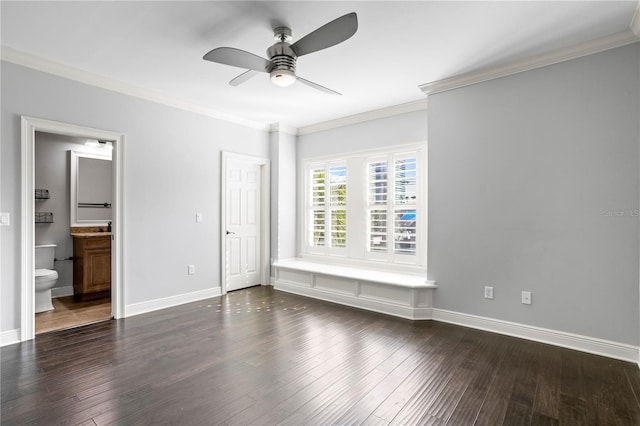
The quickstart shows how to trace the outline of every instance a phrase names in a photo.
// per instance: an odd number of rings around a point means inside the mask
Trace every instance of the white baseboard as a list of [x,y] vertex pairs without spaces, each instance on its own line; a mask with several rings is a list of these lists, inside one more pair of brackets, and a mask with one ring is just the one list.
[[17,343],[21,342],[20,341],[20,329],[14,329],[16,330],[11,330],[5,331],[0,333],[0,346],[5,346]]
[[432,307],[413,307],[400,305],[386,302],[382,300],[364,299],[360,297],[314,288],[308,288],[276,280],[271,283],[275,289],[312,298],[380,313],[412,320],[418,320],[431,319],[432,315]]
[[162,309],[168,308],[179,305],[219,296],[221,295],[221,286],[213,288],[179,295],[148,301],[127,305],[124,307],[124,317],[129,317]]
[[55,287],[51,289],[52,298],[64,297],[69,296],[73,296],[74,292],[73,290],[73,286],[65,286],[61,287]]
[[478,316],[433,308],[433,319],[440,321],[511,336],[581,351],[634,363],[640,365],[640,347],[606,340],[560,331]]

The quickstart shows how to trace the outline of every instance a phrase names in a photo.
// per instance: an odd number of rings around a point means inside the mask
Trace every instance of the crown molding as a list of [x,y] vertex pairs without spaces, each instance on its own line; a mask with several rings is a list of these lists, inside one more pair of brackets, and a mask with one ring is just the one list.
[[268,125],[234,116],[210,109],[147,89],[69,66],[10,48],[6,46],[1,46],[0,55],[1,60],[78,82],[157,103],[228,122],[259,130],[269,131]]
[[298,134],[298,129],[294,127],[290,126],[288,126],[282,123],[276,122],[277,123],[272,123],[269,127],[269,131],[270,133],[274,133],[278,132],[280,133],[284,133],[295,136]]
[[374,110],[318,123],[298,128],[297,135],[303,135],[327,130],[368,121],[380,119],[402,114],[427,109],[427,98],[419,100]]
[[633,43],[638,42],[640,37],[636,32],[639,25],[636,11],[636,16],[632,23],[632,28],[626,31],[597,39],[568,48],[559,49],[540,55],[494,67],[487,68],[420,85],[419,88],[427,95],[433,94],[466,86],[535,69],[619,47]]

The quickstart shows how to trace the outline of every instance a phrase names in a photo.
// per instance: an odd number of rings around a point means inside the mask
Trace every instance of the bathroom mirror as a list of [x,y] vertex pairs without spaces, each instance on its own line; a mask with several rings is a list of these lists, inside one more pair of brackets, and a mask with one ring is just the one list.
[[70,226],[103,226],[112,220],[112,163],[110,154],[97,154],[73,151],[69,151],[70,155]]

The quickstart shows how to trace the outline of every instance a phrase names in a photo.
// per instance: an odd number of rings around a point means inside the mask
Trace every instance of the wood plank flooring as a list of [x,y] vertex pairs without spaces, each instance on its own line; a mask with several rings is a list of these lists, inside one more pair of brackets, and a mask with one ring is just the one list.
[[346,425],[502,425],[640,425],[640,371],[636,365],[593,355],[433,321],[409,321],[279,292],[269,287],[255,287],[219,297],[138,316],[39,335],[33,341],[1,348],[1,425],[33,424],[96,425],[273,425],[277,424]]

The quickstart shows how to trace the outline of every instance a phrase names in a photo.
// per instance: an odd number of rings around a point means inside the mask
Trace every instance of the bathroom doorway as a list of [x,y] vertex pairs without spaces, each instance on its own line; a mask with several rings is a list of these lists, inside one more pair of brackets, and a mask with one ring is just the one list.
[[[122,280],[120,274],[122,247],[122,213],[120,200],[122,192],[122,135],[118,133],[28,117],[22,117],[22,202],[24,215],[22,226],[21,280],[22,288],[21,341],[29,340],[39,333],[122,316]],[[73,157],[71,152],[106,157],[107,148],[111,157],[108,177],[99,180],[109,180],[109,199],[100,202],[100,208],[92,205],[86,210],[101,210],[100,215],[109,210],[110,218],[100,217],[94,222],[81,223],[69,213],[73,209],[71,193],[73,192],[71,164]],[[36,305],[42,301],[42,293],[36,295],[34,280],[37,258],[35,252],[36,243],[52,243],[56,245],[54,267],[60,281],[51,290],[53,310],[37,313]],[[85,293],[78,291],[74,276],[78,274],[76,238],[71,236],[79,230],[73,226],[80,225],[81,242],[91,237],[91,253],[81,264],[90,264],[91,277],[97,277],[103,287],[90,289]],[[56,188],[53,192],[47,188],[37,187],[43,182]],[[88,147],[87,142],[99,144],[95,149]],[[36,174],[40,167],[43,176],[38,180]],[[94,250],[101,244],[106,246],[102,251]],[[96,273],[98,267],[102,267],[102,272]],[[35,201],[39,193],[41,200]],[[64,171],[59,168],[64,163]],[[50,179],[52,175],[59,178]]]

